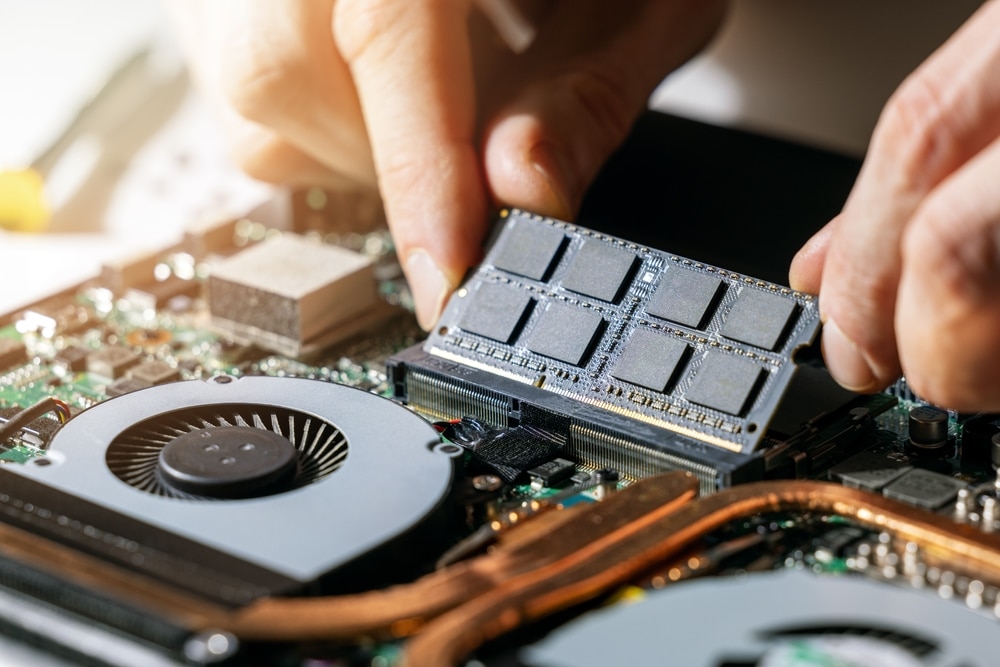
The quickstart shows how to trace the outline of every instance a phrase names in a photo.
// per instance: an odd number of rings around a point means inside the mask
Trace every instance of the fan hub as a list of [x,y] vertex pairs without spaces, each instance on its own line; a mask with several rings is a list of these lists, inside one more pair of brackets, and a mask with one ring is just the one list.
[[166,444],[160,452],[157,469],[165,483],[183,492],[218,498],[237,498],[275,492],[292,480],[297,468],[298,457],[296,448],[285,438],[271,431],[256,428],[236,426],[223,426],[198,429],[181,435]]

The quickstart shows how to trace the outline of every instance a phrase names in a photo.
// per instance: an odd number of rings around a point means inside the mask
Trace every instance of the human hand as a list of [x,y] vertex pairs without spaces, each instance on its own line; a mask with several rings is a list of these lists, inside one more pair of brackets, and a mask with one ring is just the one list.
[[820,294],[820,309],[825,325],[821,342],[830,373],[844,386],[861,392],[879,390],[903,373],[912,389],[929,402],[965,411],[1000,410],[1000,84],[1000,0],[988,1],[947,43],[906,80],[890,100],[877,125],[862,171],[842,213],[802,247],[791,267],[791,285],[797,289]]
[[513,54],[469,0],[173,0],[172,7],[196,77],[227,118],[237,160],[252,175],[271,182],[318,185],[348,181],[379,187],[401,262],[414,292],[419,321],[424,328],[432,327],[449,295],[479,255],[491,200],[559,217],[571,218],[586,188],[610,153],[619,145],[660,79],[704,45],[722,18],[723,0],[522,0],[517,3],[537,26],[537,37],[525,53]]

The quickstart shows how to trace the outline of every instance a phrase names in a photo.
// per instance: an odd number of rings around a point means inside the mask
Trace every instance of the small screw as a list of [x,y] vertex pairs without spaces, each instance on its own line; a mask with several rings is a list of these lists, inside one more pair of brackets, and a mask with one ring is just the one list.
[[449,456],[457,456],[463,451],[460,446],[450,443],[439,443],[434,447],[434,451]]
[[472,480],[473,488],[479,491],[492,492],[500,489],[502,485],[502,481],[498,476],[489,474],[475,476]]

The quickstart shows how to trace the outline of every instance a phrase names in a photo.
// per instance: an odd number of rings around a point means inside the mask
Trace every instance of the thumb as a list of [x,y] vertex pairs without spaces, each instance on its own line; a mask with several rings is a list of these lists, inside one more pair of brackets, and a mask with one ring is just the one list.
[[522,85],[515,90],[514,97],[489,118],[484,130],[484,158],[487,182],[495,201],[562,218],[573,218],[587,188],[609,155],[619,146],[646,105],[652,91],[670,71],[681,64],[705,44],[720,22],[725,4],[695,0],[630,0],[614,3],[592,0],[583,8],[579,0],[559,3],[542,24],[535,44],[525,55],[520,69]]

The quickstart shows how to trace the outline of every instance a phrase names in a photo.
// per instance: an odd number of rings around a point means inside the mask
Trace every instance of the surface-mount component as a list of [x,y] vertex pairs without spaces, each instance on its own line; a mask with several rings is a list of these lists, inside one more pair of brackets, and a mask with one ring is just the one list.
[[734,415],[741,415],[761,379],[763,372],[760,366],[742,357],[730,357],[719,351],[709,351],[694,376],[693,381],[686,395],[688,401]]
[[75,373],[86,370],[87,358],[90,352],[89,350],[78,345],[70,345],[56,352],[54,359],[55,363],[62,367],[67,371]]
[[685,362],[690,348],[683,340],[666,336],[660,333],[645,329],[636,329],[628,340],[611,373],[614,378],[658,392],[664,392],[672,383],[680,366]]
[[157,360],[152,360],[139,363],[128,371],[128,376],[132,379],[152,385],[156,385],[179,380],[180,376],[178,369],[163,361]]
[[693,328],[701,328],[716,306],[723,283],[719,277],[678,267],[668,267],[664,271],[657,289],[647,303],[645,309],[647,314]]
[[928,452],[942,450],[947,444],[949,435],[948,428],[948,412],[929,405],[921,405],[911,409],[908,415],[908,423],[909,443],[917,451]]
[[840,481],[846,486],[875,492],[879,491],[887,485],[912,470],[911,466],[897,459],[886,457],[883,453],[861,452],[841,463],[834,466],[830,471],[831,478]]
[[295,355],[305,346],[344,324],[351,325],[364,320],[378,304],[372,262],[362,255],[336,246],[318,243],[290,234],[284,234],[276,238],[256,245],[212,265],[208,283],[208,292],[213,324],[223,329],[267,348]]
[[529,223],[519,224],[515,221],[511,226],[497,250],[494,259],[496,266],[510,273],[536,280],[541,280],[547,276],[553,263],[564,247],[566,236],[561,230],[551,227],[540,227]]
[[129,349],[121,346],[112,345],[95,350],[87,356],[86,365],[87,372],[113,380],[123,377],[128,370],[140,362],[140,357]]
[[16,365],[25,361],[27,357],[27,352],[25,347],[20,341],[4,338],[0,338],[0,372],[8,369]]
[[965,482],[937,472],[915,468],[886,485],[882,491],[885,496],[927,509],[937,509],[954,500],[959,490],[968,486]]
[[562,281],[562,286],[570,291],[608,302],[617,301],[627,284],[639,260],[634,251],[610,245],[599,240],[584,240],[578,249]]
[[183,279],[173,275],[163,281],[154,281],[126,289],[125,298],[137,304],[141,304],[145,307],[152,308],[163,308],[169,305],[172,300],[183,298],[192,299],[199,295],[201,288],[201,282]]
[[571,479],[576,471],[576,467],[574,463],[565,459],[557,458],[528,470],[528,475],[532,482],[544,486],[552,487],[563,483]]
[[461,324],[463,329],[474,332],[485,337],[505,343],[511,342],[526,319],[534,302],[530,295],[520,291],[509,289],[505,285],[487,284],[480,284],[469,297],[471,305],[465,312]]
[[238,220],[231,218],[206,217],[195,221],[188,225],[184,232],[182,243],[182,249],[193,256],[201,258],[213,255],[227,255],[232,253],[235,247],[236,230],[238,226]]
[[[678,467],[697,473],[708,489],[759,476],[762,463],[747,456],[756,450],[782,396],[796,372],[793,352],[814,342],[819,326],[817,302],[812,296],[565,223],[515,210],[503,217],[484,260],[451,299],[438,325],[424,344],[389,360],[396,396],[434,418],[455,419],[469,414],[496,426],[527,423],[554,428],[568,439],[568,450],[595,468],[612,467],[632,477]],[[515,261],[516,249],[545,247],[528,269]],[[751,307],[759,308],[756,318],[746,315]]]
[[561,361],[574,366],[584,365],[595,340],[606,323],[599,313],[592,311],[579,309],[560,302],[550,302],[540,316],[532,333],[526,344],[527,349],[535,353]]
[[108,397],[111,398],[150,387],[152,384],[145,381],[129,377],[123,377],[107,385],[105,392]]
[[20,313],[17,325],[18,330],[24,332],[35,332],[46,338],[79,331],[91,323],[90,317],[86,309],[69,297],[63,296],[57,296],[46,300]]
[[761,348],[771,350],[776,348],[792,320],[798,306],[795,301],[774,293],[756,290],[742,290],[727,314],[725,322],[721,329],[721,334],[728,338]]

